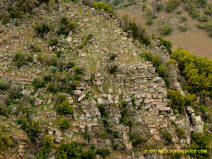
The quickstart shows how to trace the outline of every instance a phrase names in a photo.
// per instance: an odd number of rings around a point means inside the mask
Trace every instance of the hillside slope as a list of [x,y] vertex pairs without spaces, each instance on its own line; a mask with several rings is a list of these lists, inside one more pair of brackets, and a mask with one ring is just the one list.
[[[134,21],[141,27],[145,28],[149,35],[161,36],[169,40],[173,43],[175,48],[180,48],[187,49],[195,55],[212,59],[211,48],[212,39],[210,35],[211,31],[210,31],[212,19],[211,14],[211,2],[206,0],[164,0],[154,1],[148,0],[144,1],[140,0],[125,1],[113,0],[108,1],[117,11],[122,18],[127,16],[130,21]],[[165,27],[170,28],[170,32],[165,35],[160,31],[167,28]]]
[[[0,158],[21,158],[54,158],[58,159],[73,158],[139,158],[170,158],[177,155],[170,154],[148,153],[144,150],[153,149],[184,149],[190,145],[192,130],[198,133],[203,131],[203,123],[200,116],[196,116],[191,107],[189,110],[192,120],[186,115],[174,114],[172,109],[169,105],[167,97],[167,87],[163,79],[155,72],[155,68],[151,63],[141,58],[142,52],[119,26],[118,20],[104,12],[90,8],[79,3],[67,2],[62,2],[49,5],[43,4],[33,9],[32,14],[26,14],[22,18],[11,20],[8,24],[0,26],[0,120],[0,145]],[[184,133],[179,135],[179,130]]]

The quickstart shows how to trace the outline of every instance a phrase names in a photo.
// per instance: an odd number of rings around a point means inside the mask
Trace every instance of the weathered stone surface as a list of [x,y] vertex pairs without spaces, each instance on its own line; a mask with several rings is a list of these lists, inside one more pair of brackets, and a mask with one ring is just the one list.
[[171,110],[171,108],[169,107],[158,107],[158,110],[162,112],[165,112],[163,111],[167,112]]

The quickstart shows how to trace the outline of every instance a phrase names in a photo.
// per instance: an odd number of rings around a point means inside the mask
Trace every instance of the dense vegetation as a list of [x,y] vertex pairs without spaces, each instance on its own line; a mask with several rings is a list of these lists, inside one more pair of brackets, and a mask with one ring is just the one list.
[[212,61],[209,59],[198,57],[191,55],[188,51],[180,49],[176,50],[171,54],[171,57],[177,61],[179,66],[179,69],[186,80],[186,87],[189,92],[199,95],[203,96],[207,96],[212,97]]

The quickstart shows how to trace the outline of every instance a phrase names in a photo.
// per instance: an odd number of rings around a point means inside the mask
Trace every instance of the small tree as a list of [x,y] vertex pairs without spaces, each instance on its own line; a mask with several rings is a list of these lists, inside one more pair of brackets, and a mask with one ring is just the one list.
[[70,127],[70,123],[69,122],[66,118],[65,116],[62,116],[59,122],[59,126],[62,130],[65,129],[69,128]]

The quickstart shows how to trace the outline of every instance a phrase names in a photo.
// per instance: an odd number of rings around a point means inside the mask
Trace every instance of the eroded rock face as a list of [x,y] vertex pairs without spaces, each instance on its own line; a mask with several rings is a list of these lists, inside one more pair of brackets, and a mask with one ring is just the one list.
[[193,107],[188,106],[187,109],[188,114],[191,122],[193,131],[196,133],[202,133],[203,131],[204,124],[202,120],[200,115],[196,116],[193,109],[191,108]]
[[[84,79],[79,82],[72,94],[65,94],[69,102],[74,108],[74,114],[65,116],[70,121],[71,127],[65,131],[60,131],[56,122],[60,116],[55,112],[54,99],[55,94],[47,93],[45,89],[41,89],[34,95],[35,101],[35,108],[38,112],[32,118],[41,121],[49,130],[47,133],[53,136],[54,140],[58,144],[66,140],[80,142],[84,145],[94,144],[99,148],[107,148],[113,151],[114,144],[118,144],[117,149],[121,154],[119,158],[139,159],[148,158],[164,158],[160,155],[145,155],[138,152],[134,153],[133,140],[129,133],[137,132],[136,136],[142,137],[142,142],[137,147],[141,149],[147,145],[154,146],[164,142],[164,137],[161,135],[160,130],[167,130],[172,134],[173,138],[172,149],[177,148],[182,148],[190,143],[189,132],[190,134],[190,123],[187,117],[181,117],[174,115],[173,110],[168,106],[167,92],[167,88],[163,79],[159,77],[151,63],[143,60],[137,55],[142,53],[120,28],[118,22],[111,20],[103,14],[85,6],[72,4],[73,5],[59,5],[59,12],[47,13],[42,10],[40,15],[42,20],[45,16],[54,21],[64,14],[70,18],[74,17],[79,20],[77,24],[80,28],[77,36],[73,36],[74,33],[69,33],[67,38],[61,37],[60,42],[63,44],[60,49],[68,52],[63,60],[73,60],[77,56],[76,63],[86,69]],[[27,66],[17,71],[10,72],[12,77],[20,84],[32,84],[32,76],[38,76],[47,72],[47,69],[38,62],[38,55],[33,55],[33,66]],[[195,116],[192,108],[187,108],[193,124],[194,131],[201,132],[202,128],[201,117]],[[0,55],[0,65],[3,71],[0,71],[0,75],[7,70],[7,66],[11,64],[11,56]],[[177,127],[185,129],[187,139],[179,144],[179,140],[175,132],[175,127],[172,123],[176,122]],[[78,49],[81,43],[88,33],[92,33],[93,38],[85,47],[80,50]],[[8,45],[4,47],[0,45],[0,53],[16,49],[17,45]],[[23,37],[19,38],[15,43],[22,41],[27,44],[28,39],[24,41],[24,37],[26,28],[22,28],[19,32]],[[89,142],[82,137],[86,130],[90,136]],[[57,48],[55,46],[44,48],[51,53]],[[30,93],[27,89],[22,91],[23,95],[28,96]],[[21,75],[27,73],[28,81]],[[117,66],[115,73],[108,70],[112,69]],[[74,81],[70,80],[68,84],[72,85]],[[44,135],[44,131],[40,138],[42,141]],[[111,58],[111,54],[115,54],[115,58]],[[44,39],[38,39],[39,44]],[[73,48],[69,53],[67,48]],[[164,144],[165,149],[170,147]],[[22,148],[20,148],[20,153],[22,156]],[[32,27],[30,23],[26,27]],[[44,46],[48,43],[44,41]],[[22,47],[27,48],[24,44]],[[31,41],[35,41],[32,37]]]

